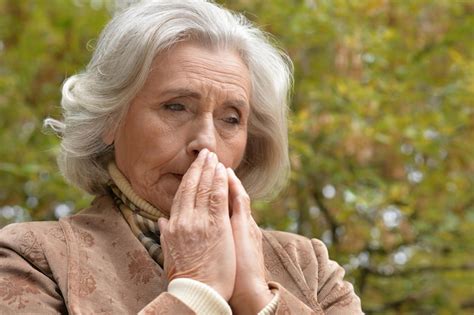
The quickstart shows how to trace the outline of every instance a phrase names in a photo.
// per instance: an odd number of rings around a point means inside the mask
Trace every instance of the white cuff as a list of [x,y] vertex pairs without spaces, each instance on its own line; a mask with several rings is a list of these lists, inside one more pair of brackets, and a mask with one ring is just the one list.
[[274,295],[274,297],[272,299],[257,315],[271,315],[275,314],[280,299],[280,295],[279,290],[272,290],[272,292]]
[[197,314],[226,314],[224,315],[233,314],[230,307],[222,296],[209,286],[201,282],[187,278],[179,278],[171,281],[168,286],[168,292],[180,300],[193,310]]

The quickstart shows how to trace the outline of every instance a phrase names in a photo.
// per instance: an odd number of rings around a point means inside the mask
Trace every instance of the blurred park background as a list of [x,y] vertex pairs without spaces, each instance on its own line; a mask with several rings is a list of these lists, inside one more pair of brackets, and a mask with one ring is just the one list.
[[[271,34],[290,55],[295,65],[295,84],[291,111],[290,142],[292,172],[289,187],[273,202],[256,202],[254,208],[261,226],[294,232],[323,240],[328,247],[332,258],[343,265],[362,300],[364,310],[370,314],[474,314],[474,1],[468,0],[229,0],[221,1],[226,7],[240,11]],[[112,14],[115,2],[100,0],[0,0],[0,227],[12,222],[31,220],[53,220],[87,206],[92,197],[65,184],[54,163],[60,139],[42,129],[42,120],[49,116],[60,118],[60,86],[65,78],[80,71],[88,61],[100,31]]]

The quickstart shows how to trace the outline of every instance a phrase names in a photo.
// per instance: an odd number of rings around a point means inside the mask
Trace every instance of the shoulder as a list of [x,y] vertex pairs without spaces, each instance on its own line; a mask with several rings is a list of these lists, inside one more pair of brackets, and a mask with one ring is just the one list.
[[315,238],[311,239],[300,235],[288,232],[278,231],[267,231],[263,230],[263,235],[266,241],[271,244],[272,247],[276,248],[280,247],[285,250],[285,252],[291,256],[295,257],[302,256],[311,256],[305,258],[307,259],[324,260],[328,259],[328,252],[327,248],[323,242]]
[[13,252],[20,256],[34,266],[48,275],[51,273],[47,259],[48,253],[60,251],[65,252],[65,248],[66,244],[64,234],[58,222],[50,221],[34,222],[16,223],[8,225],[0,230],[0,248]]
[[102,224],[97,218],[106,216],[96,209],[103,209],[103,211],[113,211],[113,201],[109,201],[105,198],[96,198],[90,207],[83,210],[78,213],[68,217],[63,218],[58,221],[42,221],[15,223],[6,226],[0,230],[0,248],[20,256],[34,266],[48,275],[51,273],[50,264],[58,261],[62,261],[68,254],[68,245],[71,240],[69,231],[73,225],[75,231],[78,231],[81,240],[89,241],[87,233],[82,231],[89,223]]
[[65,240],[61,222],[75,222],[90,221],[87,219],[94,219],[106,217],[112,212],[116,211],[113,201],[109,196],[100,196],[93,200],[93,201],[89,207],[82,210],[76,214],[63,218],[58,221],[40,221],[16,223],[10,224],[0,229],[0,239],[2,246],[19,244],[30,245],[38,243],[41,240],[48,239],[48,240],[64,242]]
[[282,262],[286,262],[287,266],[291,261],[291,264],[297,266],[297,269],[301,271],[306,279],[310,281],[321,281],[336,271],[340,273],[344,274],[344,270],[334,261],[330,259],[326,245],[321,241],[315,238],[311,239],[303,236],[287,232],[277,231],[263,231],[264,239],[273,250],[273,255],[278,256]]
[[306,237],[301,235],[288,232],[272,230],[262,230],[263,235],[266,237],[270,237],[276,240],[280,243],[296,243],[305,246],[309,245],[311,241],[310,239]]
[[14,223],[6,226],[0,230],[0,238],[2,246],[9,246],[20,249],[25,249],[22,252],[28,248],[37,247],[43,245],[45,239],[50,239],[54,242],[55,240],[64,241],[64,236],[58,222],[54,221],[39,221],[35,222]]
[[[321,264],[319,250],[319,243],[325,249],[324,244],[317,240],[313,240],[303,236],[287,232],[275,231],[263,231],[263,244],[264,254],[269,270],[276,274],[287,273],[294,279],[297,278],[306,283],[309,282],[314,283],[318,279],[319,267]],[[314,244],[318,244],[316,252]]]
[[94,199],[89,207],[82,210],[76,214],[60,219],[60,224],[66,231],[69,227],[74,230],[86,230],[93,231],[102,230],[109,225],[116,225],[121,220],[121,216],[112,198],[108,195],[101,195],[103,196],[98,196]]
[[[327,247],[319,239],[311,239],[298,235],[286,232],[274,231],[263,231],[265,263],[273,279],[289,288],[292,293],[302,300],[306,301],[307,305],[314,305],[319,304],[323,310],[328,312],[357,314],[361,314],[360,300],[354,292],[352,285],[344,280],[345,271],[339,264],[329,258]],[[317,301],[313,300],[316,296]]]
[[291,293],[310,307],[317,307],[317,302],[315,292],[318,292],[319,284],[319,275],[323,262],[318,259],[318,255],[314,249],[313,242],[320,243],[318,240],[312,240],[306,237],[292,233],[277,231],[263,231],[263,249],[265,266],[268,272],[269,279],[282,285]]

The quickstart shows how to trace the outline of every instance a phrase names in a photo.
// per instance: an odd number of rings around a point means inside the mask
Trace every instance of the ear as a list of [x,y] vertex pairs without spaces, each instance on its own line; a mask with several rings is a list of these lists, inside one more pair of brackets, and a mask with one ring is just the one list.
[[109,145],[113,144],[113,143],[115,139],[115,134],[113,129],[107,129],[102,135],[102,139],[105,144]]

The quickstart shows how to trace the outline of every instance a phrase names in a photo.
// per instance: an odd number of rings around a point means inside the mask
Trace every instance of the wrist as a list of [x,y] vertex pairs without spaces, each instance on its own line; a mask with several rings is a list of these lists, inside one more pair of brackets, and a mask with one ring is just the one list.
[[263,309],[271,302],[274,297],[274,295],[271,290],[267,287],[266,289],[258,292],[249,292],[233,297],[230,301],[230,305],[233,311],[233,314],[257,314]]

